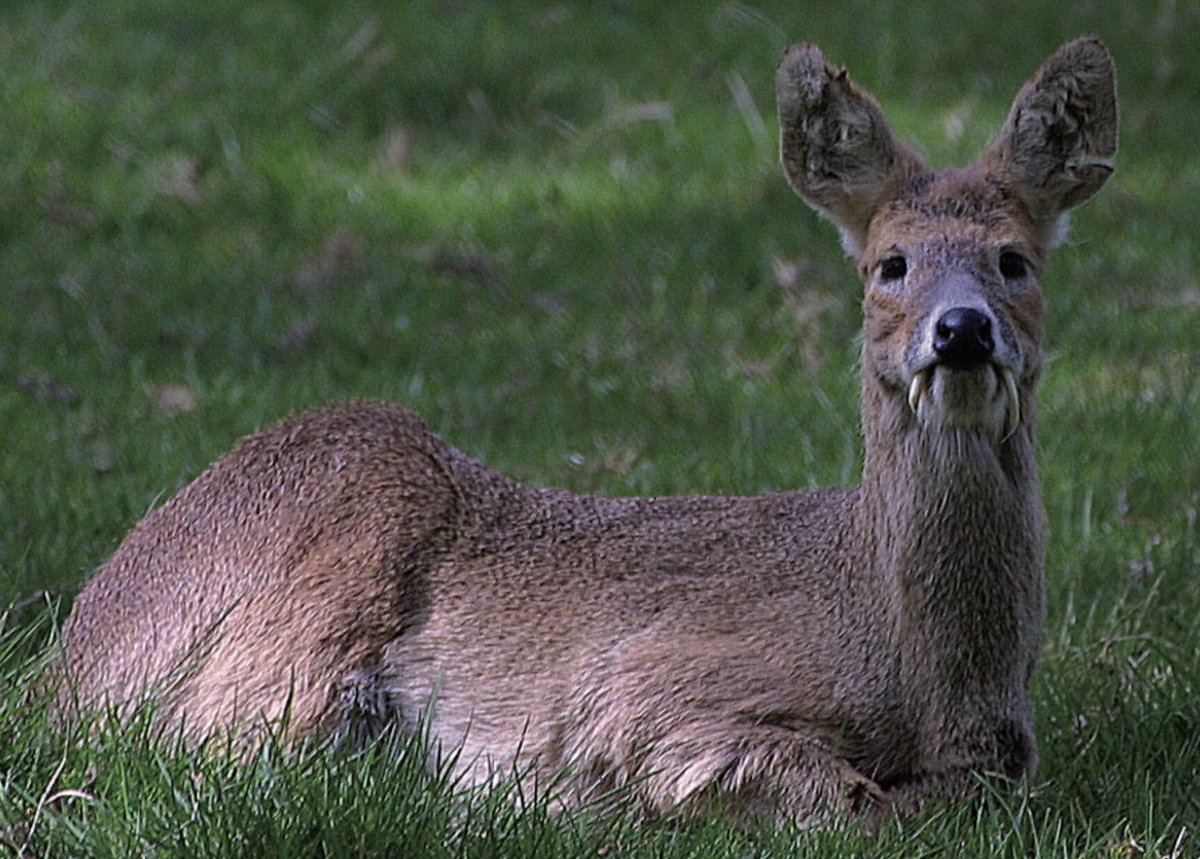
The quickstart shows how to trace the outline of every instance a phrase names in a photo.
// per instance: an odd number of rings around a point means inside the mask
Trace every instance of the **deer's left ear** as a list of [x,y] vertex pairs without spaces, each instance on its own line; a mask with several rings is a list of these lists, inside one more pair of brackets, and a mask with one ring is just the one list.
[[1007,182],[1025,203],[1036,224],[1052,237],[1059,217],[1095,194],[1113,173],[1118,133],[1114,62],[1100,39],[1085,37],[1069,42],[1052,55],[1017,95],[1001,133],[985,150],[981,163],[990,172]]
[[881,200],[893,193],[903,180],[925,169],[920,158],[893,135],[875,98],[851,82],[845,70],[832,66],[814,44],[800,44],[791,46],[783,55],[776,74],[781,159],[786,175],[795,192],[839,227],[845,249],[856,259],[861,256],[870,220]]

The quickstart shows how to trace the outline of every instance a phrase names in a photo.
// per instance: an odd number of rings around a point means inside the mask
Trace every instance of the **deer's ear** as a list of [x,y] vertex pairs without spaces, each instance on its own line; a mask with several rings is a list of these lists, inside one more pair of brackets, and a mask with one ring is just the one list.
[[870,218],[883,198],[891,195],[901,181],[925,169],[920,157],[893,136],[874,97],[851,82],[846,71],[832,67],[814,44],[799,44],[786,50],[776,73],[781,159],[787,179],[798,194],[840,228],[846,249],[855,258],[861,255]]
[[1118,133],[1114,63],[1107,49],[1099,39],[1084,37],[1064,45],[1048,59],[1017,95],[1001,133],[984,151],[982,163],[987,170],[1007,182],[1027,206],[1034,221],[1052,237],[1061,215],[1094,195],[1113,173]]

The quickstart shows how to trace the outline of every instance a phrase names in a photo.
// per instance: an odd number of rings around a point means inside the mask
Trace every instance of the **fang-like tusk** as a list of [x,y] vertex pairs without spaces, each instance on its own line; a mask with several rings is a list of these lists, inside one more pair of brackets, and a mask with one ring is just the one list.
[[1002,368],[1000,372],[1006,392],[1007,402],[1007,417],[1005,434],[1002,441],[1006,441],[1013,435],[1020,423],[1021,418],[1019,394],[1015,378],[1011,369]]
[[923,395],[926,382],[926,370],[921,370],[916,373],[911,380],[908,392],[908,404],[913,413],[917,414],[920,401]]

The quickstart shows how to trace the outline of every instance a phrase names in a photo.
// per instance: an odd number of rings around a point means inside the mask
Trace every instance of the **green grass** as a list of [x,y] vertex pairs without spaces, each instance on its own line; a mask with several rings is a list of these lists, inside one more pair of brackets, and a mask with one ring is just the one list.
[[[337,3],[36,0],[0,10],[0,428],[0,705],[0,852],[58,855],[730,856],[795,855],[1140,857],[1200,855],[1200,241],[1198,8],[1189,3],[888,3],[492,4],[465,0]],[[1048,274],[1047,369],[1040,399],[1040,450],[1050,534],[1046,647],[1033,690],[1043,763],[1028,789],[888,827],[869,843],[853,832],[738,832],[715,821],[634,826],[618,814],[554,816],[507,793],[459,796],[443,776],[425,773],[402,740],[354,758],[268,750],[250,765],[163,749],[136,728],[78,744],[55,733],[21,695],[73,593],[134,522],[252,429],[302,407],[355,396],[394,399],[418,409],[450,441],[525,481],[605,493],[741,492],[854,483],[860,463],[856,369],[859,287],[833,233],[788,192],[774,160],[773,67],[788,41],[814,40],[880,97],[894,125],[940,164],[970,159],[997,126],[1019,84],[1057,44],[1084,31],[1104,37],[1118,61],[1123,132],[1116,179],[1075,217],[1075,240],[1056,254]],[[772,274],[775,259],[800,264],[799,289],[783,291]]]

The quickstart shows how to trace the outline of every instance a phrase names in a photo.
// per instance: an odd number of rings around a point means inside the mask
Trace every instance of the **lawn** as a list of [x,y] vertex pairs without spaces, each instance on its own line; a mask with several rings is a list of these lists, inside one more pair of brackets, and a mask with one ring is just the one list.
[[[703,3],[229,2],[32,0],[0,10],[0,690],[0,854],[119,856],[559,856],[958,855],[1119,857],[1200,855],[1200,123],[1200,6],[1180,2],[996,3]],[[79,585],[136,521],[249,431],[306,406],[365,396],[409,404],[456,446],[527,482],[609,494],[742,493],[856,483],[861,462],[857,373],[860,285],[834,234],[789,191],[776,162],[772,72],[790,41],[815,41],[879,97],[894,127],[939,165],[970,160],[1001,122],[1017,87],[1058,44],[1084,32],[1105,38],[1117,61],[1122,118],[1117,176],[1074,217],[1073,239],[1055,254],[1045,279],[1047,362],[1039,406],[1040,460],[1049,531],[1047,624],[1033,695],[1043,763],[1026,789],[886,827],[872,842],[839,827],[820,832],[734,831],[717,820],[637,825],[617,814],[550,816],[515,783],[493,795],[459,795],[441,774],[425,772],[403,737],[354,758],[267,749],[249,766],[162,747],[136,728],[72,744],[22,697]]]

